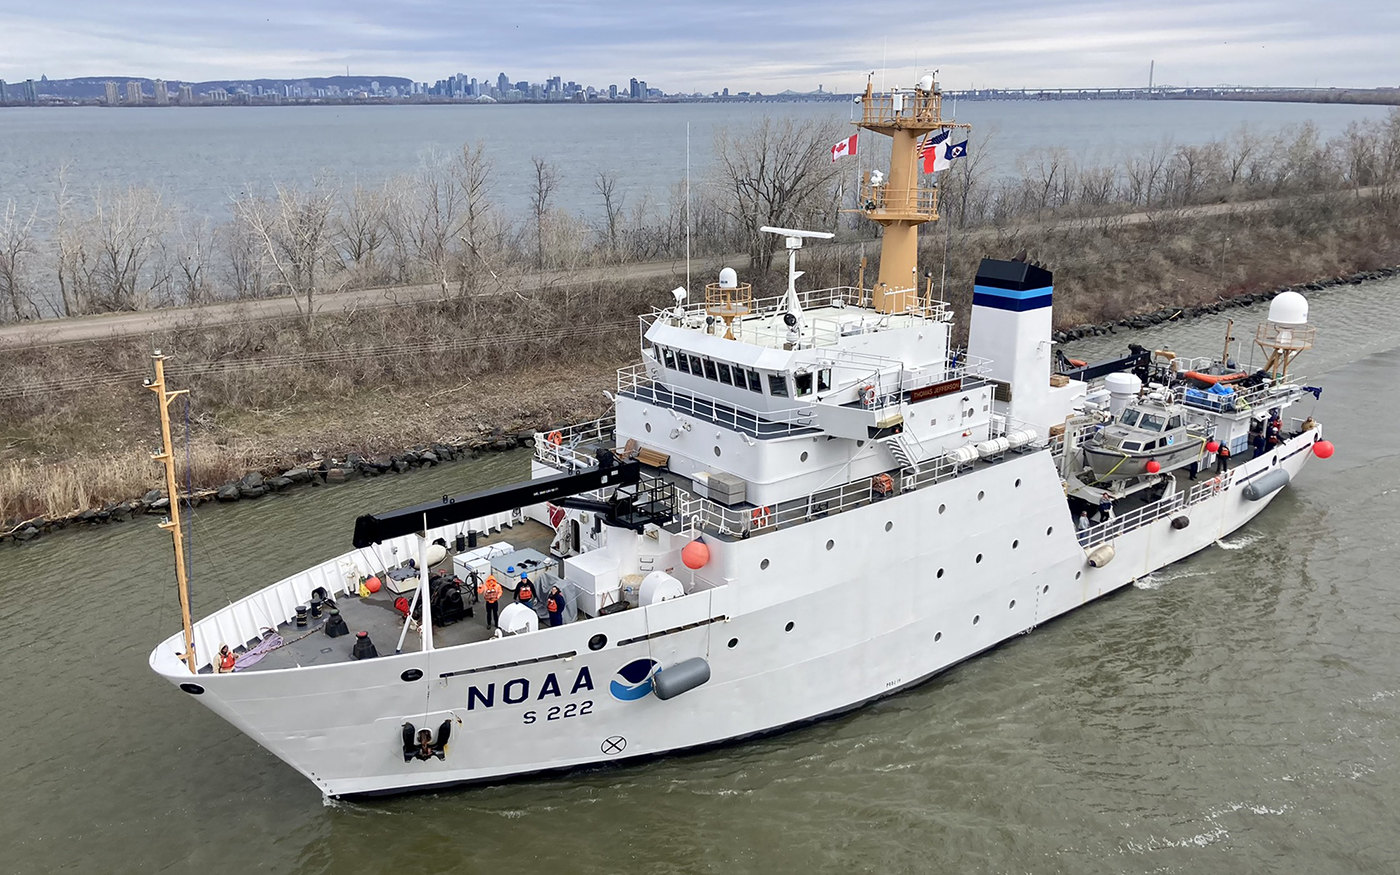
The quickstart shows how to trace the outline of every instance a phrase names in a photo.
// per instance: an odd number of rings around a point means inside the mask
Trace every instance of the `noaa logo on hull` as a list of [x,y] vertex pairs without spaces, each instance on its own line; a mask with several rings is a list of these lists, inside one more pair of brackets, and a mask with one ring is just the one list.
[[609,690],[614,698],[623,701],[631,701],[641,699],[652,692],[652,678],[658,666],[657,662],[648,658],[641,658],[628,663],[617,672],[618,677],[610,681]]

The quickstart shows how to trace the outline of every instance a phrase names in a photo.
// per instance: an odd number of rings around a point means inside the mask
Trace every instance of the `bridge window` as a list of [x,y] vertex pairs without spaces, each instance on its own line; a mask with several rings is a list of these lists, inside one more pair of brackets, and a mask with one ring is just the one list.
[[751,391],[762,394],[762,378],[760,373],[754,369],[747,372],[748,383],[748,387]]
[[1124,425],[1133,426],[1137,424],[1139,416],[1139,411],[1132,409],[1125,409],[1121,415],[1121,421]]
[[698,377],[703,375],[701,360],[696,356],[689,356],[690,366],[690,372]]
[[794,381],[796,392],[796,396],[801,397],[812,394],[813,385],[813,376],[811,372],[803,371],[794,374]]
[[788,397],[788,388],[785,374],[769,374],[769,390],[771,395],[777,397]]
[[721,362],[717,366],[719,382],[728,385],[733,385],[730,366]]
[[822,368],[817,373],[817,392],[825,392],[831,389],[831,368]]
[[678,370],[684,373],[690,373],[690,367],[688,361],[688,357],[682,353],[676,355],[676,364]]
[[1169,419],[1168,426],[1169,429],[1174,429],[1182,427],[1182,419],[1180,415],[1174,415]]
[[715,363],[709,359],[703,360],[704,374],[705,377],[713,381],[717,381],[718,379]]
[[1144,413],[1139,423],[1139,427],[1145,430],[1160,431],[1164,428],[1165,421],[1163,416]]
[[672,350],[668,348],[661,348],[665,366],[670,369],[675,369],[677,365],[676,362],[676,358]]

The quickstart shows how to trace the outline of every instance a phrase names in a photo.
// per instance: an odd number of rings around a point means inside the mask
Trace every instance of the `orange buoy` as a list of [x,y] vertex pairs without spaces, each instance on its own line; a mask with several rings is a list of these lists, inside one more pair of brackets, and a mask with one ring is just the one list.
[[699,569],[706,565],[710,557],[710,552],[708,546],[699,540],[692,540],[681,550],[681,557],[684,565],[693,570]]
[[1150,460],[1145,464],[1145,469],[1148,473],[1155,474],[1161,471],[1161,465],[1155,460]]
[[371,576],[365,581],[364,585],[367,591],[371,593],[377,593],[381,588],[381,580],[376,576]]
[[1315,456],[1321,459],[1329,459],[1334,453],[1335,447],[1330,441],[1322,440],[1314,443],[1312,449]]

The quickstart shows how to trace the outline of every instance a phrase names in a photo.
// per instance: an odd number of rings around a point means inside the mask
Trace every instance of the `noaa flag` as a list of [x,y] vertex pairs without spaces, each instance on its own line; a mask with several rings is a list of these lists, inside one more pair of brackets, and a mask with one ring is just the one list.
[[959,143],[947,145],[944,149],[938,150],[933,162],[932,170],[928,171],[928,158],[925,159],[926,172],[937,172],[948,168],[953,160],[966,156],[968,141],[965,140]]

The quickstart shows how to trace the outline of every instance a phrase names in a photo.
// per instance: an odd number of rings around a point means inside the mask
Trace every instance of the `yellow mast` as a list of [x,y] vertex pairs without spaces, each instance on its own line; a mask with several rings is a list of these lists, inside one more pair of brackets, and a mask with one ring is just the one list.
[[167,391],[163,365],[165,356],[157,349],[153,354],[156,376],[154,381],[146,380],[144,385],[158,395],[162,438],[162,453],[152,455],[152,460],[164,463],[166,486],[170,515],[160,526],[171,533],[174,546],[176,573],[182,618],[185,646],[184,659],[191,673],[198,672],[193,638],[188,586],[183,548],[183,535],[180,520],[176,475],[172,446],[168,406],[176,397],[186,394],[188,390]]
[[873,290],[873,305],[881,313],[903,312],[915,305],[918,296],[917,267],[917,229],[920,224],[938,220],[936,187],[920,185],[918,138],[936,130],[957,128],[970,129],[970,125],[945,122],[941,117],[941,92],[931,76],[925,76],[912,91],[875,94],[870,79],[862,99],[862,119],[854,124],[861,128],[892,138],[892,148],[888,180],[874,181],[868,173],[862,181],[862,212],[869,219],[884,226],[878,279]]

